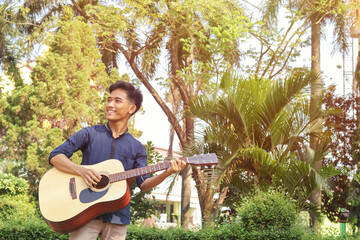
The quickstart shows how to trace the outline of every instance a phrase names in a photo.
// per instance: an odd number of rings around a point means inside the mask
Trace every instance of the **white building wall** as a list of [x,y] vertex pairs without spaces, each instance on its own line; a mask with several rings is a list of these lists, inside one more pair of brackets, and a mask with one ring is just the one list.
[[[164,203],[168,202],[177,203],[181,203],[181,190],[182,180],[180,175],[173,175],[164,180],[164,181],[152,190],[151,195],[155,197],[155,200],[160,201]],[[195,181],[191,180],[191,196],[190,203],[192,222],[193,227],[201,227],[201,212]],[[155,147],[155,151],[156,151],[163,156],[166,156],[167,150]],[[174,158],[178,158],[181,156],[179,152],[174,152]],[[169,194],[169,187],[173,181],[175,181],[171,192]],[[179,204],[179,211],[177,212],[181,213],[181,207]],[[161,174],[161,171],[156,173],[157,174]],[[149,197],[151,200],[152,198],[150,195]]]

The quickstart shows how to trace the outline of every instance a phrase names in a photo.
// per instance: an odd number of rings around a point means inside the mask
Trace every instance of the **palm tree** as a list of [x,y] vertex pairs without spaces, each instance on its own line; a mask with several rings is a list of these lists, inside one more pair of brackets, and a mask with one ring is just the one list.
[[[327,20],[334,24],[334,36],[335,40],[334,51],[337,50],[344,52],[346,52],[348,48],[347,38],[349,35],[349,27],[347,24],[347,14],[346,1],[338,1],[334,0],[326,1],[320,1],[314,0],[310,1],[298,0],[290,0],[286,2],[269,0],[265,2],[264,18],[269,22],[278,20],[276,17],[280,7],[284,6],[289,9],[297,12],[301,16],[300,20],[310,25],[311,31],[311,71],[318,73],[318,79],[312,83],[312,88],[310,109],[311,109],[310,115],[311,119],[316,119],[320,109],[318,103],[321,99],[321,90],[318,86],[322,85],[320,62],[320,50],[321,28],[323,26],[327,23]],[[315,190],[310,200],[310,201],[316,205],[321,206],[321,186]],[[311,223],[316,232],[320,232],[320,223],[313,214],[311,216]],[[310,140],[310,146],[313,150],[318,146],[315,138],[311,137]],[[322,164],[322,160],[319,160],[315,165],[315,169],[319,170]],[[319,125],[315,131],[320,133],[322,130],[322,125]]]
[[231,187],[231,189],[242,193],[254,186],[258,188],[265,186],[281,186],[285,188],[289,196],[296,198],[299,204],[299,209],[309,207],[306,203],[314,189],[321,184],[326,185],[325,178],[335,173],[333,168],[324,168],[320,171],[314,168],[314,164],[323,157],[326,152],[328,137],[320,134],[316,135],[319,145],[315,150],[310,149],[308,145],[309,136],[313,134],[325,112],[316,119],[309,119],[309,94],[304,90],[317,79],[318,74],[306,74],[302,72],[298,72],[285,79],[276,81],[251,77],[247,79],[235,76],[228,73],[223,76],[219,92],[213,96],[201,97],[192,102],[191,109],[192,115],[206,123],[203,133],[204,144],[216,149],[221,161],[218,175],[222,187]]

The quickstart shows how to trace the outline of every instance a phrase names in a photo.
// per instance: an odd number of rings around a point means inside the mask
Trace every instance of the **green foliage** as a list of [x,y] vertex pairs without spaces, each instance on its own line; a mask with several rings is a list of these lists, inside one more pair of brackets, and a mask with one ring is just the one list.
[[[223,75],[219,94],[200,97],[192,102],[190,107],[192,114],[205,122],[204,139],[205,144],[216,147],[216,152],[221,158],[219,162],[220,179],[225,186],[229,186],[229,200],[237,201],[241,195],[254,188],[262,189],[271,186],[284,188],[290,197],[297,200],[298,209],[311,208],[306,204],[310,195],[316,187],[322,185],[325,189],[327,185],[326,179],[339,173],[332,167],[324,167],[321,171],[317,171],[313,168],[313,164],[325,156],[330,137],[325,134],[317,134],[318,147],[314,150],[310,149],[307,142],[315,126],[319,125],[319,117],[326,118],[328,109],[319,114],[318,118],[310,119],[309,114],[308,86],[316,80],[316,75],[302,71],[297,71],[284,79],[274,80],[264,78],[259,80],[255,75],[247,78],[228,73]],[[226,203],[231,207],[232,202]]]
[[346,201],[349,206],[350,215],[349,220],[351,223],[358,227],[360,227],[360,174],[358,173],[359,174],[354,174],[353,179],[350,185],[350,189],[349,194],[346,200]]
[[164,159],[163,158],[157,151],[156,153],[154,145],[151,141],[149,141],[144,145],[147,152],[147,156],[148,164],[149,165],[155,164]]
[[61,234],[57,233],[50,229],[47,225],[42,219],[36,218],[30,219],[24,219],[17,221],[9,221],[3,224],[0,228],[0,233],[1,239],[12,240],[65,240],[69,238],[69,234]]
[[1,222],[4,223],[8,221],[17,222],[21,224],[23,220],[35,218],[37,214],[35,204],[31,203],[30,204],[30,200],[29,196],[25,195],[10,196],[8,195],[1,195],[0,198],[0,227],[2,226]]
[[[87,5],[83,10],[91,18],[96,34],[104,40],[101,44],[109,49],[115,46],[111,43],[115,39],[120,39],[127,43],[126,47],[134,56],[139,69],[144,75],[150,79],[154,76],[160,63],[159,58],[161,51],[165,46],[170,55],[169,61],[173,65],[177,60],[179,65],[173,74],[182,75],[189,84],[197,84],[196,77],[205,85],[213,73],[220,69],[228,68],[230,64],[238,62],[239,58],[238,40],[239,35],[243,37],[248,30],[250,23],[240,7],[235,2],[200,0],[195,1],[169,2],[164,1],[148,2],[137,2],[124,0],[108,6],[99,4]],[[197,63],[191,66],[186,63],[186,58],[191,57],[192,54]],[[179,46],[176,50],[174,45]],[[189,76],[190,68],[192,72]]]
[[12,196],[25,194],[27,193],[29,188],[29,184],[24,179],[20,178],[17,177],[11,174],[8,174],[0,172],[0,196],[3,195],[8,195]]
[[48,120],[53,127],[57,127],[61,129],[65,138],[70,136],[82,127],[82,124],[93,125],[105,119],[102,113],[103,107],[102,95],[109,84],[109,79],[106,74],[105,67],[100,61],[101,57],[97,48],[94,33],[89,25],[77,19],[76,20],[60,22],[61,30],[55,34],[50,46],[50,52],[45,57],[37,59],[37,64],[32,73],[33,85],[36,91],[32,100],[31,108],[36,109],[37,118],[41,121]]
[[20,57],[25,51],[26,47],[23,47],[25,39],[21,31],[22,26],[26,25],[26,23],[22,9],[18,9],[15,2],[10,1],[1,1],[0,4],[0,67],[15,83],[15,85],[21,85],[22,81],[19,69],[17,65],[19,63]]
[[239,221],[241,226],[244,230],[245,239],[301,239],[301,235],[303,234],[302,229],[296,225],[296,221],[297,215],[294,204],[290,202],[288,198],[285,197],[283,193],[275,191],[270,191],[266,192],[258,192],[253,196],[245,198],[240,206],[237,208]]
[[[149,218],[155,211],[155,201],[154,199],[150,200],[147,198],[145,198],[145,195],[151,195],[152,190],[145,192],[140,191],[134,192],[136,185],[135,183],[130,189],[131,193],[130,207],[131,217],[131,222],[135,224],[136,220]],[[162,158],[160,154],[156,152],[153,144],[150,140],[145,144],[145,148],[147,152],[148,158],[148,165],[156,164]]]
[[[181,240],[212,240],[216,239],[223,240],[238,240],[259,239],[263,240],[272,239],[296,239],[296,235],[292,229],[290,233],[283,233],[283,231],[275,231],[268,234],[269,238],[267,238],[263,233],[257,232],[253,232],[252,234],[246,233],[246,229],[242,228],[238,221],[222,225],[212,228],[207,228],[196,231],[185,230],[180,228],[161,229],[144,227],[139,225],[132,225],[128,226],[127,235],[127,240],[166,240],[170,239]],[[0,233],[1,239],[12,240],[64,240],[69,238],[69,234],[60,234],[51,230],[42,219],[32,218],[34,219],[26,219],[20,222],[6,221],[0,228]],[[302,240],[354,240],[358,239],[358,235],[330,236],[318,236],[311,232],[298,230],[300,231]],[[290,238],[281,238],[284,236],[288,236]]]
[[180,228],[171,228],[163,230],[156,228],[148,228],[140,226],[131,225],[128,229],[127,239],[132,240],[165,240],[169,239],[184,240],[209,240],[213,239],[232,240],[237,240],[244,239],[243,235],[243,231],[236,222],[233,224],[228,224],[216,227],[217,228],[207,228],[196,231],[185,230]]
[[[109,79],[97,48],[94,33],[89,25],[77,18],[70,21],[58,21],[58,26],[62,28],[55,33],[49,44],[50,49],[37,59],[36,65],[32,71],[30,84],[26,84],[16,87],[6,99],[7,105],[1,109],[1,128],[3,126],[1,146],[3,150],[3,161],[7,164],[11,164],[25,167],[23,172],[30,184],[30,191],[37,191],[37,181],[50,166],[48,162],[49,153],[71,135],[84,126],[103,123],[105,118],[103,113],[104,105],[103,96],[109,84]],[[74,154],[72,161],[79,162],[80,154]]]
[[29,185],[24,179],[16,177],[10,174],[0,173],[0,229],[4,223],[10,222],[14,223],[17,222],[21,225],[22,221],[29,219],[35,218],[37,216],[37,212],[35,204],[31,202],[29,195],[27,195],[29,187]]

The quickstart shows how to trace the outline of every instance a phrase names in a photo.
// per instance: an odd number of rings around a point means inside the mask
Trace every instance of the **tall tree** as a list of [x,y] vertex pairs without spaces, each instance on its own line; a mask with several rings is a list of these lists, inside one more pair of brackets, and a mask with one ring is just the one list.
[[6,134],[2,136],[1,144],[4,151],[4,159],[21,163],[25,162],[24,169],[30,170],[27,174],[31,184],[32,190],[36,189],[38,178],[49,168],[48,157],[51,150],[84,125],[100,123],[105,116],[102,112],[105,88],[109,85],[109,78],[105,71],[105,67],[101,60],[96,44],[94,34],[89,25],[77,19],[60,21],[61,30],[56,33],[50,43],[49,49],[43,56],[39,57],[31,75],[31,85],[25,84],[21,86],[16,86],[7,100],[8,106],[2,113],[3,124]]
[[[310,118],[315,120],[318,116],[320,111],[320,106],[321,88],[322,82],[320,74],[321,73],[320,62],[320,53],[321,27],[320,22],[321,18],[321,14],[315,10],[311,17],[311,70],[316,73],[319,74],[317,80],[313,82],[311,86],[312,94],[311,92],[310,113]],[[316,188],[310,198],[310,202],[317,206],[321,207],[321,186]],[[316,218],[315,214],[311,213],[311,226],[314,228],[315,232],[320,233],[320,229],[321,225],[320,221]],[[318,144],[317,140],[315,135],[310,136],[310,147],[315,150]],[[314,164],[314,168],[319,171],[321,167],[322,163],[322,159],[320,159]],[[318,134],[322,131],[322,127],[323,126],[319,125],[314,133],[314,134]]]
[[[329,20],[334,23],[335,50],[346,51],[348,45],[346,39],[348,35],[349,29],[346,18],[347,12],[349,9],[345,1],[307,1],[297,0],[295,1],[288,1],[284,4],[280,1],[275,1],[277,4],[270,4],[274,1],[267,1],[269,5],[270,19],[276,19],[276,13],[279,9],[279,6],[292,6],[292,9],[297,11],[304,20],[306,22],[310,20],[311,34],[311,70],[314,72],[319,74],[318,81],[313,82],[312,86],[311,105],[311,118],[314,119],[319,115],[321,95],[321,88],[322,84],[320,64],[320,51],[321,27]],[[321,204],[321,195],[320,187],[314,191],[310,201],[320,208]],[[311,222],[316,232],[320,232],[320,222],[316,219],[314,215],[311,215]],[[310,146],[314,149],[317,147],[316,133],[310,137]],[[322,159],[314,165],[315,169],[320,169],[322,163]],[[316,132],[322,132],[322,127],[320,124]]]
[[[197,1],[196,3],[189,1],[159,2],[154,5],[130,6],[138,9],[145,8],[147,12],[146,16],[156,16],[151,18],[145,17],[150,24],[148,28],[152,31],[146,35],[150,36],[143,42],[139,41],[141,35],[131,36],[124,35],[126,41],[132,43],[132,48],[117,43],[117,47],[126,58],[136,75],[145,85],[165,112],[177,135],[184,149],[193,146],[194,128],[194,120],[186,114],[190,100],[195,96],[206,90],[210,85],[210,76],[216,71],[221,71],[228,64],[232,64],[237,61],[238,53],[236,49],[236,37],[243,32],[241,24],[246,24],[239,11],[231,11],[232,2],[222,1],[218,2],[206,1]],[[164,101],[156,91],[150,81],[156,66],[157,57],[160,52],[160,47],[165,45],[168,53],[169,60],[169,77],[171,81],[171,86],[181,98],[176,100],[182,103],[182,126],[176,117],[176,113],[172,112],[166,105]],[[203,181],[198,171],[192,171],[189,165],[182,173],[183,180],[182,205],[182,226],[187,228],[190,220],[190,180],[191,174],[197,183],[198,192],[200,199],[213,195],[202,188]],[[203,216],[206,209],[212,206],[200,200]],[[136,33],[141,27],[129,25],[135,30],[129,31]],[[134,20],[130,23],[139,23]],[[222,56],[218,60],[217,56]]]

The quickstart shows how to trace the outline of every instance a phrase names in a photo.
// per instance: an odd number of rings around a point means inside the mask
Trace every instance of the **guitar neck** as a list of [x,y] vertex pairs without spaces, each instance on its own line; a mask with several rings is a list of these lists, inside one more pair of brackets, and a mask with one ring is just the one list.
[[111,174],[109,175],[109,179],[110,183],[111,183],[132,178],[135,178],[143,175],[148,174],[167,169],[171,167],[171,163],[169,162],[164,162],[156,164],[134,169],[122,172]]
[[[115,173],[108,176],[109,180],[110,184],[111,183],[132,178],[134,178],[147,174],[152,173],[170,168],[172,166],[171,165],[170,161],[165,161],[167,162],[164,162],[139,168],[134,169],[122,172]],[[195,155],[187,158],[187,163],[193,165],[197,166],[210,165],[215,165],[219,162],[218,161],[216,154],[212,153],[207,154]]]

